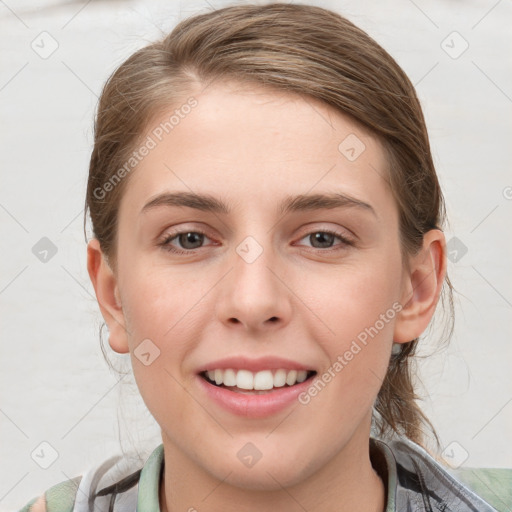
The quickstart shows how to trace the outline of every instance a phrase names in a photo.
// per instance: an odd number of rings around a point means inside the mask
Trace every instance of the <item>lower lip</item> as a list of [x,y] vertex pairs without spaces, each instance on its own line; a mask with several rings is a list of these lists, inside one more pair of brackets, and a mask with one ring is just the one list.
[[202,377],[198,375],[200,385],[204,390],[210,399],[231,413],[248,418],[263,418],[279,412],[283,410],[298,400],[297,397],[309,387],[314,377],[311,377],[302,382],[295,385],[276,389],[265,394],[248,394],[235,392],[228,389],[211,384]]

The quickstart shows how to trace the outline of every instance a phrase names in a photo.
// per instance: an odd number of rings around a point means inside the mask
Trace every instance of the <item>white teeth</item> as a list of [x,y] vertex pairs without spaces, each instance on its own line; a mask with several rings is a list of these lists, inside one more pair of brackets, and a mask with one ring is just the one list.
[[256,373],[254,377],[254,383],[253,388],[256,390],[265,390],[272,389],[274,385],[272,372],[268,370],[264,370],[266,371],[261,371]]
[[236,386],[237,384],[237,377],[235,371],[232,369],[228,369],[224,371],[223,382],[224,386]]
[[297,374],[297,381],[300,383],[307,379],[307,372],[305,371],[298,371]]
[[290,370],[292,371],[288,372],[286,380],[286,383],[291,386],[291,385],[295,384],[295,383],[297,379],[297,371],[295,370]]
[[236,377],[236,387],[243,389],[249,390],[254,389],[253,385],[254,379],[252,372],[245,370],[239,370]]
[[274,375],[274,387],[283,387],[286,383],[287,372],[283,369],[278,369]]
[[286,384],[292,386],[297,383],[300,383],[306,380],[308,372],[304,370],[293,370],[279,369],[275,371],[269,370],[265,370],[254,373],[247,370],[219,369],[205,371],[209,379],[219,385],[223,384],[228,387],[237,387],[244,390],[269,390],[273,388],[283,387]]

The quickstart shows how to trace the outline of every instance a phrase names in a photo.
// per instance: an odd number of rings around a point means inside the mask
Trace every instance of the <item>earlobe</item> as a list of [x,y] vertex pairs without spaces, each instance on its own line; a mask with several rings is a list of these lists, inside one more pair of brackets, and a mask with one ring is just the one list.
[[125,353],[129,352],[128,339],[117,279],[109,265],[97,239],[93,239],[88,243],[87,250],[87,266],[89,275],[94,288],[100,310],[109,330],[109,343],[112,349],[119,353]]
[[425,330],[433,317],[437,303],[439,299],[446,273],[446,244],[443,232],[438,229],[429,230],[424,236],[422,249],[410,259],[410,270],[404,279],[404,288],[401,299],[403,307],[397,318],[393,338],[396,343],[405,343],[419,337]]

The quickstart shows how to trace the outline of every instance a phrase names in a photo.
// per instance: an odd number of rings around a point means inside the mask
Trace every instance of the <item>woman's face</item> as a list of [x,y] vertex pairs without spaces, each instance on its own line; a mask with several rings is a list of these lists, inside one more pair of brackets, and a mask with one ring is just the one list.
[[[357,450],[367,450],[372,407],[386,372],[399,313],[408,296],[407,275],[401,259],[397,208],[385,178],[388,169],[381,144],[340,113],[313,99],[227,84],[211,86],[195,97],[197,105],[179,110],[171,129],[161,129],[176,108],[161,116],[147,134],[155,143],[130,177],[120,205],[118,225],[116,291],[121,306],[119,319],[128,334],[114,338],[114,349],[131,353],[134,375],[145,403],[160,425],[166,451],[177,453],[208,474],[248,488],[273,489],[296,483],[343,456],[352,458]],[[218,369],[217,377],[225,378],[231,389],[207,382],[200,372]],[[317,372],[305,382],[283,386],[283,378],[295,383],[293,369]],[[246,393],[255,380],[268,390]],[[234,382],[246,389],[232,388]]]

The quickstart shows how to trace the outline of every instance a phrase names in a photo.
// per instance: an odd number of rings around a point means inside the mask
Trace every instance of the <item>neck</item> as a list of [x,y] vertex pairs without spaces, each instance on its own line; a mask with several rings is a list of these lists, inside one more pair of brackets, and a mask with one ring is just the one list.
[[246,489],[229,484],[224,480],[217,479],[200,467],[167,438],[163,434],[165,464],[163,480],[160,486],[160,504],[161,512],[174,512],[182,510],[208,512],[262,512],[306,510],[310,512],[351,512],[355,510],[363,512],[383,512],[385,508],[386,490],[383,482],[371,465],[369,453],[368,433],[363,432],[363,436],[355,434],[342,450],[308,478],[292,486],[275,490],[258,490]]

